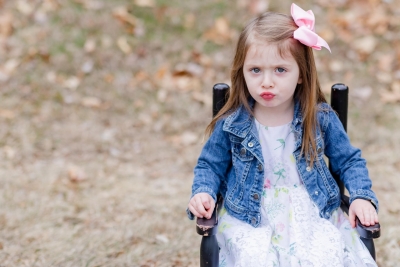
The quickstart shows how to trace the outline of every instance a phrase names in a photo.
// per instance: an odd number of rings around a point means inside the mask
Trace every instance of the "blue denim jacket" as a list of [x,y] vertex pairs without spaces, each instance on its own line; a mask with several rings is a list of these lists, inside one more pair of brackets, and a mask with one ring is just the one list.
[[[229,214],[256,227],[260,224],[261,216],[260,209],[264,178],[264,162],[254,119],[242,105],[230,115],[218,121],[212,134],[204,146],[194,171],[194,180],[192,188],[192,197],[198,193],[204,192],[210,194],[215,201],[219,192],[224,199],[224,205]],[[328,219],[333,211],[340,206],[340,197],[339,188],[322,157],[326,155],[331,162],[332,170],[344,183],[350,195],[350,203],[355,199],[359,198],[369,200],[378,210],[378,201],[374,193],[371,189],[372,184],[366,166],[366,162],[361,156],[361,151],[351,145],[348,137],[337,115],[327,103],[320,104],[317,116],[319,125],[316,135],[316,141],[318,156],[312,167],[307,164],[306,158],[300,155],[302,139],[302,116],[299,103],[296,101],[293,120],[291,126],[295,136],[295,149],[293,153],[299,175],[313,201],[319,209],[321,217]],[[195,217],[187,210],[190,220]],[[254,106],[254,99],[249,103]]]

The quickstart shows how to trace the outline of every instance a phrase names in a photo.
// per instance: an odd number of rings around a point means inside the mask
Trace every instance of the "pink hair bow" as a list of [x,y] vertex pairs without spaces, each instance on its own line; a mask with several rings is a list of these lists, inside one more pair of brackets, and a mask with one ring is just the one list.
[[331,52],[330,48],[326,41],[316,34],[314,28],[315,22],[315,18],[313,13],[311,10],[305,11],[294,3],[291,6],[291,14],[295,23],[299,28],[293,32],[293,37],[305,45],[313,48],[317,50],[321,50],[321,47],[325,47]]

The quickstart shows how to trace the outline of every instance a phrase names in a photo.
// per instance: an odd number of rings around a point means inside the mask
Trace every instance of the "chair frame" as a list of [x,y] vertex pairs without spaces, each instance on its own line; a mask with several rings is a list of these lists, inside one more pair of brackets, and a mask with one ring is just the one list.
[[[201,218],[197,218],[196,223],[196,230],[198,234],[203,236],[202,239],[200,249],[200,267],[219,267],[219,249],[216,237],[218,222],[218,212],[221,201],[219,200],[216,204],[212,217],[209,219]],[[349,87],[341,83],[336,83],[331,88],[331,106],[334,109],[343,125],[344,128],[347,132],[348,102],[348,97]],[[375,249],[373,239],[380,237],[380,225],[379,223],[372,226],[363,226],[357,217],[356,222],[356,227],[361,239],[368,249],[374,260],[376,259]],[[229,85],[222,83],[214,84],[213,91],[213,105],[212,109],[213,113],[213,118],[218,113],[225,104],[229,94]],[[349,208],[349,197],[344,194],[345,190],[343,182],[335,175],[333,175],[339,187],[341,195],[341,208],[347,215]],[[330,163],[329,168],[331,169]]]

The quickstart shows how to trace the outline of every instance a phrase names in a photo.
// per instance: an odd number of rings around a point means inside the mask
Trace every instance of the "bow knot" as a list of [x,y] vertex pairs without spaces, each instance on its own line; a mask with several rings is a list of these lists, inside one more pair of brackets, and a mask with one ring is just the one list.
[[326,41],[315,33],[314,25],[315,27],[315,18],[313,13],[311,10],[305,11],[297,5],[293,3],[291,7],[291,14],[295,23],[299,28],[293,32],[293,37],[305,45],[313,48],[317,50],[321,50],[322,46],[326,48],[331,52],[330,48]]

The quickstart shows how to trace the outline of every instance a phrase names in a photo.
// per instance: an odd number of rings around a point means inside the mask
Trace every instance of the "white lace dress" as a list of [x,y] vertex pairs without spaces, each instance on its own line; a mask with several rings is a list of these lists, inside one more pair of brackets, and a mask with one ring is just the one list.
[[220,248],[220,267],[236,267],[303,266],[326,267],[344,266],[348,267],[377,266],[356,232],[351,226],[347,218],[340,209],[334,211],[329,221],[320,217],[318,208],[314,205],[301,181],[296,168],[295,160],[292,153],[294,149],[294,136],[291,131],[290,124],[276,127],[267,127],[259,124],[256,120],[265,163],[265,179],[262,197],[261,224],[256,228],[229,215],[224,208],[220,212],[217,238]]

